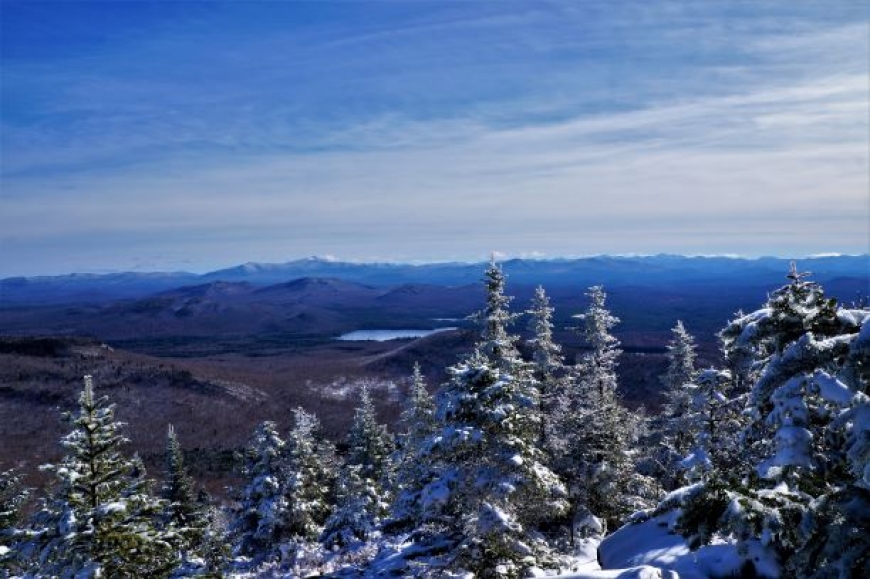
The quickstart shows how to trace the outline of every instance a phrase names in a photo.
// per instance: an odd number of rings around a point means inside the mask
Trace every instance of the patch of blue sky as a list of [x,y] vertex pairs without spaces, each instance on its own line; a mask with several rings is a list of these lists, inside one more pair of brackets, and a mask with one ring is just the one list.
[[[834,207],[853,215],[866,216],[868,31],[866,10],[860,2],[225,2],[35,2],[2,2],[2,30],[2,162],[0,168],[6,210],[0,222],[21,250],[43,230],[68,230],[70,246],[109,214],[98,207],[115,207],[115,221],[133,246],[142,243],[143,220],[117,200],[150,199],[144,222],[178,224],[177,243],[190,259],[214,250],[195,241],[227,227],[274,232],[276,217],[306,234],[297,245],[299,254],[322,253],[317,242],[343,257],[355,257],[351,234],[319,239],[302,225],[340,220],[356,234],[376,238],[392,219],[405,218],[408,233],[433,238],[455,211],[495,211],[504,227],[547,243],[517,250],[563,253],[553,235],[570,235],[572,230],[555,222],[609,219],[611,238],[601,231],[588,252],[624,251],[630,222],[686,212],[685,222],[717,212],[734,216],[754,201],[777,230],[772,210],[792,195],[790,210],[833,222]],[[669,239],[650,232],[633,251],[695,251],[696,237],[673,230]],[[442,245],[445,254],[478,258],[503,241],[492,232]],[[850,224],[836,242],[817,249],[859,250],[867,236]],[[67,224],[71,194],[80,200],[78,229]],[[385,237],[368,252],[389,256],[391,240]],[[692,201],[698,190],[715,199],[705,208]],[[355,221],[325,205],[319,198],[348,209]],[[769,236],[758,234],[759,252],[769,251]],[[431,255],[436,242],[421,243],[419,254]],[[730,221],[727,228],[738,239],[740,222]],[[607,207],[596,195],[606,195],[617,207]],[[724,232],[719,251],[731,252]],[[431,196],[439,196],[444,207],[432,207]],[[201,207],[207,200],[225,208]],[[40,227],[27,224],[40,215]]]

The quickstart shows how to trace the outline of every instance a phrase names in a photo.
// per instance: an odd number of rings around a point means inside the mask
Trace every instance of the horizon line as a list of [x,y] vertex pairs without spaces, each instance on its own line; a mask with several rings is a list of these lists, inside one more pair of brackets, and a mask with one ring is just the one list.
[[[316,262],[340,265],[378,265],[423,267],[431,265],[474,265],[488,263],[490,259],[468,260],[424,260],[342,259],[332,255],[313,255],[280,262],[262,262],[250,261],[204,270],[196,271],[177,269],[154,270],[120,269],[103,269],[32,275],[9,275],[2,277],[0,281],[19,279],[35,280],[49,278],[80,276],[96,277],[127,274],[142,275],[183,275],[204,276],[227,270],[252,266],[278,267],[307,262]],[[766,254],[754,256],[728,253],[716,254],[685,254],[664,252],[656,253],[606,253],[552,256],[518,254],[506,255],[496,251],[494,255],[497,264],[512,261],[549,262],[566,261],[577,261],[601,258],[646,259],[661,257],[674,257],[688,259],[729,259],[737,261],[758,261],[764,259],[791,260],[812,260],[830,258],[839,258],[870,257],[870,252],[858,253],[821,252],[800,256],[776,255]]]

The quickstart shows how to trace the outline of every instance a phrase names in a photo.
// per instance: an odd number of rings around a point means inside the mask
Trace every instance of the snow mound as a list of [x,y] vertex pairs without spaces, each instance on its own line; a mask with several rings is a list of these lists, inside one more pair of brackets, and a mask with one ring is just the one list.
[[[739,555],[736,544],[720,540],[692,552],[683,537],[672,530],[673,524],[677,516],[677,510],[672,510],[639,523],[625,525],[603,540],[599,548],[599,559],[604,569],[620,569],[627,570],[660,568],[663,574],[658,577],[678,577],[682,579],[707,579],[734,575],[739,577],[741,569],[747,562],[751,562],[761,577],[777,577],[779,569],[772,556],[756,545],[750,544],[749,552],[743,556]],[[590,577],[611,577],[608,575],[590,575]],[[667,576],[668,571],[677,573]]]
[[596,571],[583,572],[560,575],[557,575],[558,579],[680,579],[681,576],[672,571],[649,566],[640,566],[627,569]]

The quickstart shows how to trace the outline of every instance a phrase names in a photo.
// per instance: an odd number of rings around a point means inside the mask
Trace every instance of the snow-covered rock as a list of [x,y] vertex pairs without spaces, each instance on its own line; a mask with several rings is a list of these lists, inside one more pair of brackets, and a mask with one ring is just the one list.
[[[758,574],[765,577],[778,577],[779,569],[773,558],[756,543],[749,543],[749,551],[745,556],[738,553],[736,544],[718,541],[692,552],[683,537],[671,530],[677,511],[670,511],[639,523],[625,525],[603,540],[599,548],[599,559],[604,569],[637,569],[647,566],[677,573],[680,579],[705,579],[739,574],[742,566],[748,561],[752,562]],[[607,577],[607,575],[591,575],[591,577]],[[665,578],[669,575],[658,575]]]

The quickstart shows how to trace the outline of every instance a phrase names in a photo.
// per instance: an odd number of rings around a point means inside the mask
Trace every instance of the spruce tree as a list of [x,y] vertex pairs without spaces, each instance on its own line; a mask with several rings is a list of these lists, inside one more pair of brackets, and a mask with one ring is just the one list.
[[152,496],[141,460],[125,458],[120,449],[128,441],[120,433],[122,424],[114,420],[114,405],[110,405],[106,397],[94,398],[92,378],[86,375],[77,413],[70,415],[73,430],[61,440],[68,453],[59,465],[50,467],[58,479],[55,491],[34,519],[35,532],[30,542],[20,546],[25,557],[29,556],[32,568],[43,576],[70,577],[91,577],[102,576],[123,578],[166,577],[178,563],[170,535],[159,530],[155,523],[163,504]]
[[166,472],[162,492],[166,505],[162,518],[166,527],[179,535],[182,550],[189,553],[196,552],[204,537],[208,524],[207,505],[200,500],[185,466],[183,452],[172,424],[167,427],[166,458]]
[[358,473],[366,485],[371,487],[377,498],[371,514],[374,521],[379,522],[387,512],[393,485],[393,466],[392,461],[393,441],[386,427],[378,422],[373,402],[367,388],[363,388],[360,394],[360,401],[355,411],[354,418],[347,436],[348,454],[346,460],[347,464],[358,467]]
[[383,507],[380,496],[372,481],[363,475],[363,465],[345,463],[340,470],[336,484],[334,508],[327,519],[319,540],[326,548],[345,547],[370,539],[377,529],[377,514]]
[[544,449],[549,447],[548,434],[552,427],[553,417],[556,410],[561,389],[564,385],[564,377],[563,358],[560,346],[553,341],[553,309],[543,287],[538,285],[528,313],[531,317],[529,327],[533,337],[527,342],[532,350],[533,377],[538,381],[539,397],[539,411],[541,422],[539,445]]
[[418,363],[415,363],[409,393],[400,421],[403,431],[400,436],[395,461],[396,465],[396,484],[393,506],[391,510],[388,526],[389,530],[396,530],[416,527],[420,524],[421,508],[420,491],[434,475],[432,465],[422,458],[425,454],[425,443],[435,429],[434,410],[434,400],[428,391]]
[[504,274],[493,262],[486,272],[487,305],[477,318],[481,325],[481,337],[472,354],[463,362],[449,369],[451,379],[439,390],[435,415],[437,427],[424,446],[419,458],[436,465],[435,475],[421,491],[422,543],[431,547],[447,548],[442,563],[453,570],[465,569],[483,577],[520,577],[532,567],[548,565],[550,553],[535,528],[541,519],[564,510],[564,489],[558,479],[544,464],[544,455],[537,445],[540,430],[539,399],[537,385],[527,364],[520,359],[516,346],[516,338],[508,333],[507,326],[515,317],[506,309],[510,299],[504,295]]
[[666,402],[662,417],[659,421],[659,445],[656,453],[659,466],[659,477],[665,489],[672,490],[682,485],[685,480],[683,474],[684,469],[678,468],[680,461],[687,457],[693,446],[693,409],[697,389],[693,379],[696,373],[695,366],[695,340],[686,330],[681,320],[677,322],[672,331],[673,337],[667,347],[668,369],[662,380]]
[[244,474],[248,480],[240,498],[239,505],[229,531],[234,540],[236,554],[250,557],[255,561],[261,561],[278,556],[278,544],[290,535],[286,524],[288,505],[284,494],[286,486],[285,475],[286,471],[283,459],[284,441],[279,437],[275,423],[266,420],[257,427],[247,450]]
[[19,528],[22,522],[21,517],[21,510],[31,491],[22,485],[23,476],[14,469],[0,472],[0,570],[12,568],[18,554],[14,547],[14,543],[22,540],[27,533]]
[[407,402],[403,410],[400,421],[405,431],[401,434],[402,447],[416,448],[431,434],[434,426],[434,413],[435,407],[433,397],[429,393],[419,364],[415,362]]
[[672,331],[673,336],[667,347],[668,369],[662,380],[667,392],[677,391],[683,384],[691,383],[696,373],[695,364],[696,355],[695,351],[696,346],[694,337],[685,329],[682,321],[678,320]]
[[484,309],[472,316],[477,322],[481,329],[481,337],[475,347],[476,352],[491,363],[497,365],[498,369],[510,372],[516,370],[523,363],[516,345],[518,337],[509,333],[508,328],[518,316],[509,311],[509,306],[513,298],[504,294],[506,279],[502,269],[495,263],[494,257],[485,273],[483,282],[486,294],[486,303]]
[[686,450],[677,467],[688,482],[695,482],[706,479],[711,470],[729,470],[738,458],[740,450],[738,434],[741,426],[739,399],[732,399],[730,389],[733,383],[730,371],[711,368],[698,372],[693,383],[685,385],[691,397],[691,403],[684,417],[679,423],[686,433]]
[[319,539],[324,545],[342,547],[368,538],[379,526],[388,513],[393,482],[392,440],[385,427],[377,421],[374,405],[367,388],[363,388],[347,438],[348,453],[340,470],[336,487],[336,501]]
[[331,445],[321,440],[320,423],[316,416],[299,407],[293,410],[293,426],[288,434],[285,450],[287,475],[285,495],[287,503],[287,521],[288,533],[297,541],[312,541],[317,539],[330,512],[330,492],[334,476],[331,470],[333,459]]
[[860,376],[866,364],[868,346],[864,339],[869,311],[842,309],[792,264],[789,284],[771,294],[764,308],[733,321],[721,333],[727,353],[750,359],[746,375],[752,382],[744,413],[749,417],[742,435],[743,451],[732,472],[720,472],[699,489],[683,508],[680,526],[698,544],[709,541],[714,531],[731,535],[741,542],[760,540],[776,554],[787,573],[798,576],[847,576],[855,570],[870,571],[868,534],[857,529],[868,529],[870,500],[863,482],[864,470],[852,461],[867,431],[866,419],[857,418],[867,411],[867,381]]
[[360,475],[382,485],[388,477],[391,469],[390,458],[393,449],[392,444],[392,439],[385,426],[378,422],[374,405],[367,387],[360,391],[360,400],[355,412],[353,420],[347,436],[347,443],[348,451],[347,462],[360,467]]
[[577,316],[583,323],[579,330],[588,348],[573,370],[572,381],[560,400],[558,427],[558,471],[569,486],[573,526],[591,514],[604,520],[610,528],[620,524],[625,516],[647,505],[650,481],[636,474],[631,453],[632,418],[618,399],[616,370],[620,353],[619,342],[609,331],[620,321],[606,308],[606,294],[601,286],[592,286],[587,293],[590,301],[587,311]]

